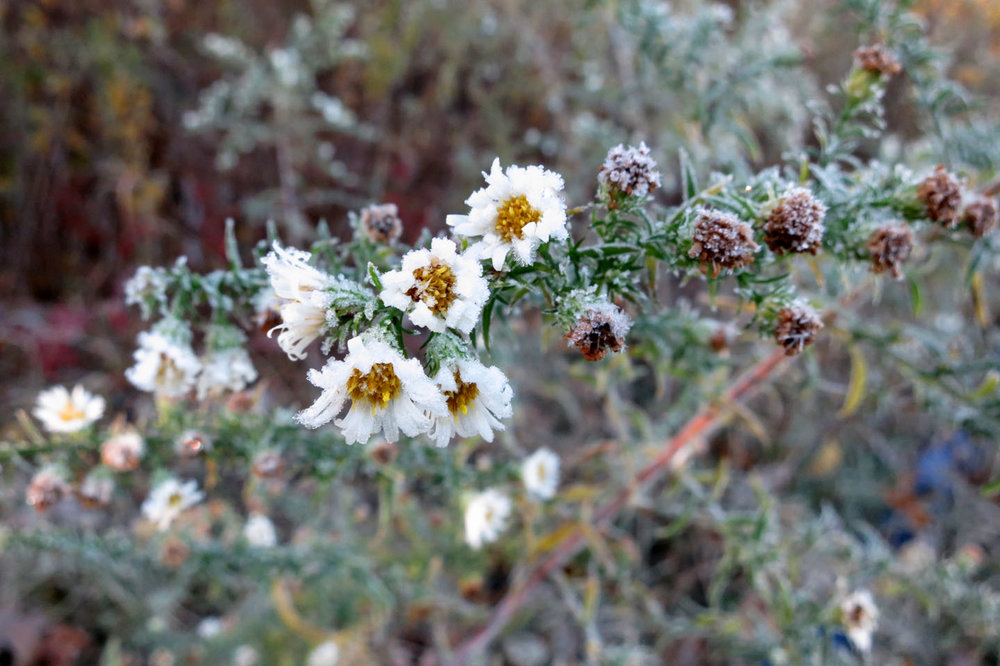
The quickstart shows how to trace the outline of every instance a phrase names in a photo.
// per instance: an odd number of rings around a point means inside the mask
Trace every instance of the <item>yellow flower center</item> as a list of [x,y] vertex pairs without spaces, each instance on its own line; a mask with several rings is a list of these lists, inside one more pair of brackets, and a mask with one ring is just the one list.
[[468,406],[479,396],[479,391],[478,386],[474,383],[466,383],[462,381],[459,370],[456,370],[454,374],[456,385],[456,391],[442,391],[446,398],[448,408],[457,420],[459,416],[459,412],[464,415],[468,413]]
[[183,500],[182,494],[178,492],[173,492],[169,497],[168,502],[168,506],[172,508],[176,508],[180,506]]
[[377,408],[385,408],[389,402],[399,395],[402,387],[401,382],[395,373],[391,363],[375,363],[369,372],[363,374],[356,368],[347,382],[348,395],[355,402],[368,402],[371,406],[373,416]]
[[85,418],[85,413],[72,402],[67,402],[58,413],[58,418],[64,422],[69,422]]
[[428,266],[422,267],[412,271],[416,284],[405,293],[415,302],[423,301],[435,315],[441,315],[446,312],[457,297],[454,288],[456,278],[450,267],[437,258],[433,258]]
[[496,233],[505,241],[509,243],[516,239],[523,239],[523,229],[527,224],[540,221],[542,215],[541,211],[531,206],[525,195],[519,195],[509,199],[497,207]]
[[546,466],[544,462],[539,462],[537,466],[537,470],[538,480],[541,482],[545,482],[547,475],[547,470]]
[[161,352],[160,357],[160,363],[157,369],[156,378],[156,383],[161,386],[166,384],[175,382],[181,374],[180,369],[172,358],[166,354]]

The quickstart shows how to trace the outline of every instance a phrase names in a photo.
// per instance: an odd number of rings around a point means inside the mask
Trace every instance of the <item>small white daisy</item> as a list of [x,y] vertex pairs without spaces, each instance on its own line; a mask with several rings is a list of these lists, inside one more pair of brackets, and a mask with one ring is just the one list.
[[349,398],[351,405],[345,417],[334,422],[342,430],[347,443],[367,442],[374,433],[383,432],[386,440],[392,442],[398,439],[400,431],[412,437],[427,431],[431,424],[431,418],[442,415],[447,411],[445,399],[435,384],[425,374],[419,360],[405,358],[389,344],[377,339],[357,336],[348,341],[348,353],[344,360],[329,360],[321,370],[309,370],[308,381],[324,390],[314,404],[297,415],[296,419],[308,428],[316,428],[336,418]]
[[526,490],[533,497],[544,500],[552,498],[556,493],[559,482],[560,466],[560,460],[557,454],[544,447],[537,450],[522,463],[521,474]]
[[216,616],[207,617],[200,621],[196,629],[197,635],[204,640],[208,640],[217,636],[222,632],[223,626],[222,621]]
[[191,330],[182,322],[174,320],[163,320],[150,331],[140,333],[138,337],[139,348],[134,352],[135,365],[125,371],[126,378],[139,389],[154,393],[159,396],[170,398],[182,397],[194,386],[201,366],[190,345]]
[[863,653],[868,653],[872,645],[872,636],[878,624],[879,612],[871,592],[865,588],[853,592],[842,600],[840,606],[841,618],[848,637],[858,650]]
[[524,265],[533,263],[535,248],[551,239],[561,240],[569,237],[566,225],[566,207],[560,196],[564,183],[561,176],[540,166],[510,166],[503,172],[498,157],[493,163],[489,174],[484,174],[488,186],[472,193],[465,203],[471,208],[469,215],[449,215],[445,220],[458,236],[483,238],[468,249],[470,254],[480,259],[491,259],[495,271],[503,268],[507,254],[512,250]]
[[483,544],[495,541],[505,528],[512,509],[511,501],[504,493],[495,489],[489,489],[475,495],[470,499],[466,508],[464,520],[465,530],[465,538],[468,545],[474,549],[480,549]]
[[43,391],[38,394],[33,414],[50,433],[70,433],[78,431],[92,424],[104,414],[105,400],[88,392],[82,386],[76,385],[71,392],[62,386],[55,386]]
[[166,530],[169,526],[182,512],[198,503],[204,498],[204,494],[198,490],[196,481],[192,480],[182,483],[174,478],[168,478],[155,487],[142,505],[142,512],[145,518],[151,522],[155,523],[160,531]]
[[401,269],[387,272],[381,276],[383,287],[379,297],[386,304],[408,313],[413,324],[437,332],[443,332],[448,326],[467,334],[476,324],[484,303],[489,295],[488,284],[482,276],[482,265],[471,255],[457,253],[453,240],[434,238],[429,249],[413,250],[403,256]]
[[307,666],[336,666],[339,660],[339,649],[336,643],[331,640],[319,644],[311,651],[307,659]]
[[446,400],[447,412],[434,419],[432,437],[438,446],[445,447],[454,435],[465,437],[477,435],[492,443],[495,430],[505,430],[505,425],[500,421],[511,416],[513,391],[506,376],[496,367],[486,367],[476,359],[454,358],[444,363],[434,378]]
[[207,345],[209,349],[201,359],[201,371],[198,378],[197,396],[200,401],[210,396],[216,397],[225,392],[239,392],[257,379],[257,372],[243,344],[247,338],[240,330],[230,326],[215,326],[209,331]]
[[244,537],[251,546],[258,548],[269,548],[275,546],[277,542],[277,535],[273,522],[265,515],[258,513],[252,513],[249,517],[243,531]]
[[293,248],[283,248],[275,243],[272,251],[262,259],[275,293],[282,301],[279,310],[282,322],[270,331],[279,331],[278,344],[293,361],[306,358],[306,348],[326,331],[327,325],[326,313],[331,301],[331,295],[328,291],[335,279],[308,263],[312,254]]

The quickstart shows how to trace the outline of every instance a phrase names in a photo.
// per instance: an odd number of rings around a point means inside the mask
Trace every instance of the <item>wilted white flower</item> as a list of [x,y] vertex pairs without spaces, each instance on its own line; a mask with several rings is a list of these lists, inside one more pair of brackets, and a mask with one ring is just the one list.
[[316,646],[310,653],[307,660],[307,666],[336,666],[339,659],[339,649],[336,643],[332,641],[326,641]]
[[403,227],[398,211],[397,205],[393,203],[372,204],[363,209],[360,216],[360,230],[364,232],[372,242],[390,244],[398,239],[402,235]]
[[223,627],[220,618],[212,616],[214,617],[207,617],[200,621],[196,629],[196,632],[199,637],[206,640],[210,639],[221,633]]
[[605,160],[600,169],[598,177],[600,183],[609,190],[613,190],[629,196],[645,197],[661,185],[661,175],[647,145],[643,141],[639,147],[619,145],[609,150]]
[[364,339],[359,336],[347,341],[348,353],[344,360],[331,360],[320,370],[309,370],[308,381],[324,390],[314,404],[297,415],[297,420],[308,428],[316,428],[334,419],[341,411],[346,401],[350,399],[351,405],[345,417],[334,422],[342,430],[347,443],[366,442],[372,435],[381,431],[388,442],[397,441],[400,430],[411,437],[426,432],[431,425],[431,418],[443,415],[447,409],[444,397],[433,382],[426,376],[419,361],[404,358],[399,352],[383,341],[374,338]]
[[569,237],[566,225],[566,207],[560,196],[564,183],[561,176],[540,166],[510,166],[503,172],[498,157],[493,163],[489,174],[484,174],[488,186],[471,194],[465,202],[471,209],[468,215],[449,215],[445,220],[458,236],[483,238],[468,249],[472,257],[491,260],[495,271],[503,268],[507,254],[512,250],[523,264],[532,264],[537,246],[552,239],[561,240]]
[[331,296],[328,290],[334,281],[333,277],[308,264],[311,254],[294,248],[282,248],[276,242],[272,251],[262,259],[275,293],[283,301],[279,309],[282,322],[271,331],[279,330],[278,344],[293,361],[306,358],[305,348],[325,332],[327,325],[326,313],[331,301]]
[[142,505],[142,511],[145,518],[156,524],[160,531],[166,530],[169,526],[182,512],[198,503],[204,498],[204,494],[198,490],[196,481],[192,480],[182,483],[174,478],[168,478],[155,487]]
[[414,250],[403,255],[401,269],[384,273],[381,277],[383,288],[379,296],[384,303],[407,313],[414,325],[425,327],[432,331],[443,332],[448,326],[467,334],[476,324],[483,306],[489,294],[487,282],[482,276],[482,267],[478,260],[467,254],[458,255],[454,241],[435,237],[429,249]]
[[609,351],[616,354],[625,348],[625,340],[632,325],[632,320],[618,305],[605,301],[595,301],[582,309],[574,322],[573,327],[564,337],[570,345],[576,346],[587,360],[596,361],[603,359]]
[[257,372],[243,344],[246,338],[242,331],[231,326],[213,326],[207,337],[208,352],[201,358],[201,371],[198,378],[197,391],[198,400],[202,400],[210,396],[217,396],[226,391],[238,392],[257,379]]
[[87,508],[96,508],[102,506],[106,506],[110,503],[114,488],[114,482],[108,472],[104,470],[91,473],[86,477],[75,490],[74,493],[81,505]]
[[273,547],[277,542],[277,535],[273,522],[265,515],[258,513],[253,513],[249,517],[243,531],[243,534],[249,544],[254,547],[265,548]]
[[443,364],[433,379],[446,399],[447,412],[434,419],[432,436],[438,446],[446,446],[455,434],[464,437],[478,435],[489,442],[493,441],[493,431],[506,429],[501,420],[511,416],[513,391],[506,376],[496,367],[486,367],[476,359],[456,358]]
[[842,621],[848,637],[858,650],[863,653],[869,652],[872,644],[872,635],[877,627],[879,612],[870,590],[862,589],[853,592],[842,600],[840,607]]
[[48,431],[54,433],[69,433],[78,431],[92,424],[104,414],[105,400],[88,392],[82,386],[76,385],[71,392],[62,386],[52,387],[39,393],[33,413]]
[[521,474],[526,490],[530,495],[540,499],[551,499],[556,493],[559,481],[560,460],[557,454],[544,447],[537,450],[522,463]]
[[46,511],[59,502],[69,489],[64,472],[59,468],[52,466],[48,466],[39,470],[32,478],[26,492],[26,503],[39,511]]
[[126,378],[139,389],[151,392],[163,397],[174,398],[184,396],[193,386],[202,367],[190,345],[191,332],[187,325],[177,320],[165,319],[155,326],[152,331],[140,333],[138,337],[139,347],[134,353],[135,364],[125,371]]
[[506,526],[512,507],[510,499],[503,493],[495,489],[489,489],[475,495],[470,499],[465,512],[465,538],[468,545],[475,549],[479,549],[483,544],[495,541]]
[[102,444],[101,449],[102,460],[105,465],[117,471],[130,471],[135,469],[145,452],[144,439],[134,430],[127,430],[113,436]]

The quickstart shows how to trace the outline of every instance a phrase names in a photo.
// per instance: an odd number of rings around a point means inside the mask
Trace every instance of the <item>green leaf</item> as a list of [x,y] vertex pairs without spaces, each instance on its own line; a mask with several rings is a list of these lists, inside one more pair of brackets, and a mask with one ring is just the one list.
[[696,171],[686,150],[682,148],[679,151],[679,155],[682,179],[682,192],[686,200],[693,199],[697,194],[699,190]]

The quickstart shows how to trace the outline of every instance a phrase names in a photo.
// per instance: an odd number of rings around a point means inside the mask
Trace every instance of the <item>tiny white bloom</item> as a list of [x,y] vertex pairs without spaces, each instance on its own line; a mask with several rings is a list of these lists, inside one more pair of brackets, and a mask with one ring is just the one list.
[[332,641],[325,641],[314,648],[310,653],[307,660],[307,666],[336,666],[339,659],[339,649],[336,643]]
[[222,630],[222,623],[219,618],[214,616],[205,618],[199,622],[196,631],[199,637],[205,640],[210,639],[220,634]]
[[54,433],[69,433],[78,431],[92,424],[104,414],[105,400],[88,392],[82,386],[76,385],[71,392],[62,386],[52,387],[39,393],[33,413],[48,431]]
[[512,166],[503,171],[498,157],[493,163],[489,174],[484,174],[488,186],[471,194],[465,203],[471,207],[468,215],[449,215],[445,220],[458,236],[482,238],[468,249],[472,256],[482,259],[490,259],[496,271],[503,268],[507,254],[512,250],[523,264],[532,264],[537,246],[552,239],[560,240],[568,238],[566,223],[566,207],[559,194],[564,185],[561,175],[536,165],[526,167]]
[[314,404],[297,415],[296,419],[308,428],[315,428],[327,423],[339,415],[346,401],[350,399],[351,405],[345,417],[334,422],[342,431],[347,443],[366,442],[376,433],[383,432],[386,440],[392,442],[398,439],[400,431],[412,437],[427,431],[431,425],[431,418],[442,415],[447,411],[445,398],[424,372],[420,362],[415,359],[406,359],[394,348],[380,340],[357,336],[348,341],[348,353],[344,360],[329,360],[321,370],[309,370],[308,381],[324,390]]
[[495,430],[505,430],[505,425],[500,421],[511,416],[513,391],[506,376],[496,367],[487,367],[475,359],[456,358],[444,363],[434,378],[446,400],[448,410],[434,420],[432,436],[438,446],[446,446],[454,435],[465,437],[477,435],[492,443]]
[[174,478],[168,478],[155,487],[142,505],[142,511],[145,518],[156,524],[160,531],[166,530],[169,526],[182,512],[198,503],[204,498],[204,494],[198,490],[196,481],[192,480],[182,483]]
[[236,346],[207,352],[201,359],[201,371],[198,378],[197,391],[198,400],[203,400],[207,397],[219,395],[226,391],[236,392],[244,389],[257,378],[257,372],[245,348],[241,346]]
[[483,306],[489,294],[488,284],[482,276],[482,266],[474,256],[457,253],[453,240],[434,238],[429,249],[413,250],[404,255],[400,269],[384,273],[381,277],[383,288],[379,297],[386,304],[408,313],[413,324],[437,332],[444,332],[449,326],[467,334],[476,324]]
[[312,254],[293,248],[282,248],[276,242],[272,251],[262,259],[275,293],[283,301],[278,309],[283,323],[271,329],[279,331],[278,344],[291,360],[299,360],[306,357],[305,349],[327,329],[326,313],[332,297],[327,290],[333,283],[333,278],[308,263]]
[[506,526],[512,507],[510,499],[501,491],[494,489],[489,489],[475,495],[469,500],[465,513],[465,538],[468,545],[474,549],[479,549],[483,544],[495,541]]
[[840,607],[842,620],[848,637],[858,650],[863,653],[869,653],[872,643],[872,635],[877,627],[878,623],[879,612],[871,592],[865,588],[853,592],[842,600]]
[[253,513],[249,517],[243,531],[243,535],[251,546],[259,548],[267,548],[275,546],[277,542],[277,535],[273,522],[265,515],[257,513]]
[[522,463],[521,474],[526,489],[529,494],[540,499],[551,499],[556,493],[559,481],[560,460],[557,454],[544,447],[537,450]]
[[258,651],[254,647],[244,644],[237,647],[234,652],[232,662],[233,666],[258,666],[260,659]]
[[135,365],[125,371],[126,378],[139,389],[151,392],[163,397],[174,398],[184,396],[194,385],[201,366],[190,345],[190,330],[181,322],[164,320],[151,331],[140,333],[138,337],[139,348],[134,352]]

